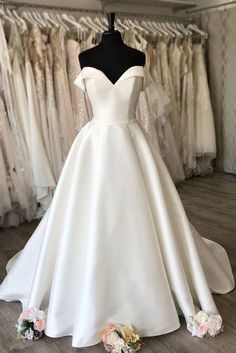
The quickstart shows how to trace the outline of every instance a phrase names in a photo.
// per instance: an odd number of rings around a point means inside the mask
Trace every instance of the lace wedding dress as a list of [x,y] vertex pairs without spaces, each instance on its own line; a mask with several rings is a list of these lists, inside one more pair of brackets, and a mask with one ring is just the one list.
[[195,100],[195,115],[196,127],[195,131],[196,147],[196,154],[198,158],[198,169],[200,174],[206,174],[212,172],[212,166],[211,162],[216,156],[216,139],[214,121],[213,111],[211,103],[210,94],[207,78],[205,59],[204,52],[204,47],[200,44],[193,44],[193,76],[194,80]]
[[180,325],[179,315],[184,315],[190,331],[190,323],[200,309],[209,314],[219,314],[211,292],[224,294],[234,289],[234,279],[227,254],[222,246],[199,235],[189,222],[174,184],[159,153],[146,138],[136,118],[135,111],[140,92],[144,89],[144,67],[132,66],[126,70],[114,84],[107,77],[103,72],[92,67],[84,67],[74,82],[89,96],[93,110],[93,118],[83,127],[74,140],[64,165],[51,203],[40,223],[23,249],[7,262],[7,275],[0,287],[0,298],[7,301],[20,300],[24,309],[38,307],[45,311],[47,317],[45,334],[51,337],[72,336],[72,347],[82,347],[101,343],[100,334],[107,322],[131,324],[136,328],[140,337],[160,335],[178,329]]

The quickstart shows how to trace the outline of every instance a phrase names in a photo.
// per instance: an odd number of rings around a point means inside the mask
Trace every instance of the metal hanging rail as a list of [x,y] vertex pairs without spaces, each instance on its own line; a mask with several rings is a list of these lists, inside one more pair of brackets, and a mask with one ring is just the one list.
[[234,0],[226,2],[225,3],[219,4],[203,7],[193,10],[186,10],[186,13],[189,14],[200,12],[207,10],[215,9],[221,7],[227,6],[235,4],[236,6],[236,1]]
[[48,5],[33,3],[20,2],[16,1],[0,0],[0,5],[12,7],[17,9],[23,7],[25,8],[42,9],[44,8],[50,10],[54,10],[76,12],[84,12],[101,13],[102,11],[103,10],[99,10],[89,9],[79,8],[64,6],[60,6]]
[[[57,11],[90,13],[95,14],[104,14],[105,16],[106,11],[104,8],[99,10],[100,9],[89,9],[73,7],[48,5],[34,3],[30,3],[7,0],[0,0],[0,5],[12,7],[15,9],[24,8],[41,9],[45,9]],[[184,16],[158,15],[152,14],[124,12],[120,11],[115,11],[116,15],[119,16],[140,17],[142,18],[159,19],[163,21],[169,21],[167,20],[176,21],[180,21],[186,23],[192,22],[192,18],[191,18]]]

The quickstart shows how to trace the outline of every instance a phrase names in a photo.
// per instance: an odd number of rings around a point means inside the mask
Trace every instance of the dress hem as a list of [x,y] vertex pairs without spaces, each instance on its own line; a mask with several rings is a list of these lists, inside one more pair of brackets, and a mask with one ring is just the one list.
[[[181,327],[181,323],[179,321],[179,325],[167,330],[161,331],[151,331],[153,332],[148,331],[144,332],[138,336],[141,338],[158,336],[170,333],[177,330]],[[83,348],[93,346],[103,342],[101,341],[103,340],[97,340],[92,343],[84,345],[73,345],[73,343],[72,342],[72,347],[79,348]],[[68,336],[73,337],[73,334],[69,333],[61,335],[55,335],[48,333],[44,332],[47,337],[54,338],[66,337]],[[137,334],[139,334],[138,331]]]

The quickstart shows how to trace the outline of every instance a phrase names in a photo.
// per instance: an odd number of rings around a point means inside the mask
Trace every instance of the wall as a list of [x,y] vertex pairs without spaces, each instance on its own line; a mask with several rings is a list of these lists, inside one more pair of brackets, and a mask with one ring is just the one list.
[[206,0],[208,1],[204,0],[199,0],[196,2],[200,5],[199,6],[203,7],[208,6],[219,4],[223,4],[229,2],[229,0]]
[[[139,1],[139,4],[135,3],[135,0],[131,0],[126,2],[120,3],[119,5],[119,1],[112,1],[102,1],[106,3],[104,7],[106,11],[112,10],[113,11],[129,12],[131,13],[135,12],[143,14],[152,14],[169,15],[173,14],[172,8],[168,8],[158,7],[153,5],[153,1],[150,1],[150,5],[147,7],[147,1]],[[89,9],[94,10],[102,10],[101,0],[79,0],[81,1],[73,0],[27,0],[27,3],[47,5],[58,6]],[[24,2],[24,0],[20,0],[17,2]],[[129,4],[133,1],[135,4]]]
[[[195,2],[197,5],[195,9],[193,10],[200,8],[198,9],[210,6],[219,5],[223,5],[229,2],[230,0],[199,0],[195,0]],[[225,6],[221,6],[223,7],[218,7],[218,9],[219,11],[224,10]],[[227,5],[228,7],[230,6],[231,8],[236,6],[236,4],[232,4],[234,5]]]
[[223,11],[209,11],[201,13],[201,26],[209,33],[208,48],[208,66],[212,101],[215,119],[217,138],[217,147],[218,151],[216,161],[217,167],[223,171],[236,174],[236,39],[236,6]]

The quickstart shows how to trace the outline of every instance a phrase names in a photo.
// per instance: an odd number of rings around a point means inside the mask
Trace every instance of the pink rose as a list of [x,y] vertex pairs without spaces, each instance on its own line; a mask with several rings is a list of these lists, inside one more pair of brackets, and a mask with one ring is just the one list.
[[41,320],[36,320],[34,324],[34,329],[40,332],[44,330],[45,328],[45,320],[43,319],[39,319]]
[[209,328],[208,333],[209,331],[210,336],[214,337],[222,328],[222,319],[220,315],[210,315],[210,316],[208,320]]
[[209,326],[208,322],[205,322],[203,323],[198,326],[197,327],[196,332],[196,336],[201,338],[204,337],[208,330]]
[[18,319],[18,322],[25,320],[27,320],[29,315],[31,314],[31,309],[27,309],[23,311],[20,315]]
[[111,323],[109,323],[106,327],[101,333],[101,338],[103,342],[106,342],[107,340],[107,336],[112,332],[116,330],[116,325],[115,325]]

